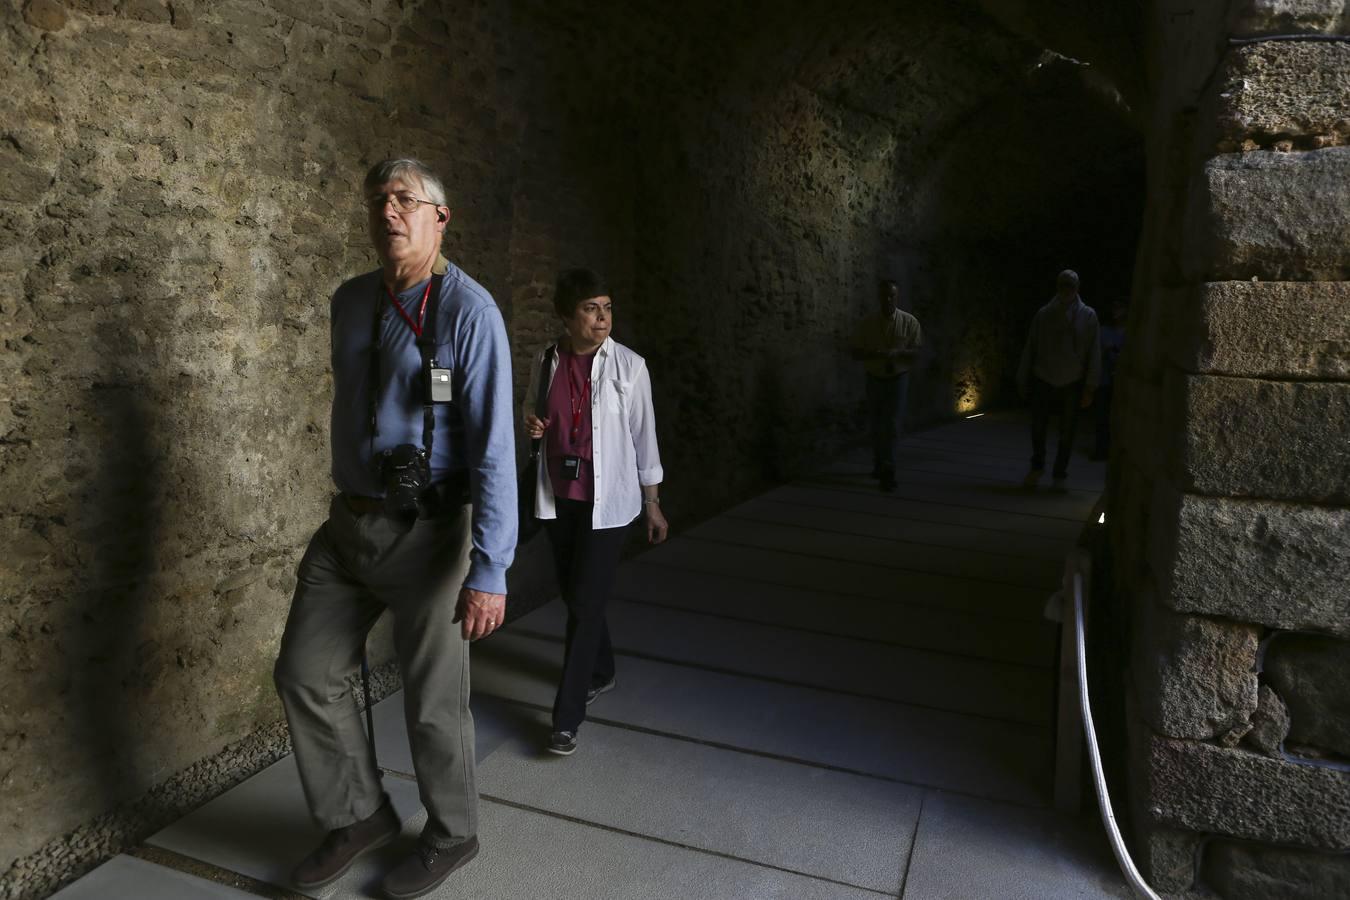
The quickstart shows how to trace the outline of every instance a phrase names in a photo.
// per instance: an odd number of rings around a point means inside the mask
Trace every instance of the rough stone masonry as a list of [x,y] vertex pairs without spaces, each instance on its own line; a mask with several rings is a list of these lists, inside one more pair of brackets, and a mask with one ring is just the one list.
[[1149,209],[1143,233],[1119,428],[1126,445],[1111,461],[1112,547],[1116,601],[1132,621],[1127,679],[1131,813],[1145,873],[1160,891],[1210,890],[1232,900],[1350,896],[1350,753],[1346,679],[1350,669],[1350,266],[1350,40],[1350,21],[1340,0],[1240,0],[1227,4],[1159,3],[1154,14],[1151,52],[1161,72],[1150,135]]

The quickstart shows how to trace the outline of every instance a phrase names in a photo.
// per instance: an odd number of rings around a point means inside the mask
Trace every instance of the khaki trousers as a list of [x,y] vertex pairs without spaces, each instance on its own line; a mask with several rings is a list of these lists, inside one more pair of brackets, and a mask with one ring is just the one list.
[[420,519],[404,534],[379,512],[356,516],[340,496],[334,498],[328,519],[312,539],[299,567],[297,584],[273,676],[286,713],[305,796],[315,821],[329,831],[369,817],[383,803],[383,790],[348,677],[358,671],[367,633],[386,608],[392,613],[395,649],[404,687],[404,708],[420,795],[429,817],[422,837],[443,848],[477,834],[477,816],[473,723],[469,705],[469,647],[453,619],[459,590],[468,568],[471,510],[466,504],[436,518]]

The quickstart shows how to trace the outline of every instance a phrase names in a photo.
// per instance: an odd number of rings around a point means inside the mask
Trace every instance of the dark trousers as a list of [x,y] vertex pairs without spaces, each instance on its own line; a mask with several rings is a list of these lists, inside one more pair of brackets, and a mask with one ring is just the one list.
[[1083,387],[1081,381],[1062,386],[1054,386],[1032,375],[1031,394],[1032,426],[1032,445],[1031,470],[1044,471],[1048,423],[1051,416],[1057,414],[1060,418],[1057,449],[1053,472],[1053,477],[1065,477],[1072,452]]
[[553,730],[576,732],[585,717],[587,692],[615,678],[615,662],[611,639],[605,616],[610,593],[627,534],[627,526],[596,530],[592,528],[593,503],[555,498],[557,519],[543,521],[552,549],[562,598],[568,609],[563,670],[553,709]]
[[909,374],[903,373],[895,376],[887,377],[867,376],[866,392],[873,449],[874,465],[879,475],[894,474],[903,417],[906,405]]

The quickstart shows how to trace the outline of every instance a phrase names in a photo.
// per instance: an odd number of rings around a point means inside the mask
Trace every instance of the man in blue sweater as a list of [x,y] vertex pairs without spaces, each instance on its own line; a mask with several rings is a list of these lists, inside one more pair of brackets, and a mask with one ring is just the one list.
[[374,165],[364,180],[369,233],[382,267],[339,286],[331,300],[331,347],[334,393],[331,422],[332,475],[338,493],[304,556],[275,671],[308,806],[328,836],[293,872],[295,887],[309,891],[338,879],[362,853],[394,840],[402,828],[381,783],[347,680],[359,666],[367,633],[384,610],[391,612],[413,759],[427,820],[417,848],[383,879],[384,895],[399,900],[427,894],[478,852],[473,722],[469,708],[469,642],[490,634],[505,616],[506,571],[512,560],[517,534],[511,365],[503,316],[487,291],[439,254],[450,212],[442,183],[416,160],[396,159]]

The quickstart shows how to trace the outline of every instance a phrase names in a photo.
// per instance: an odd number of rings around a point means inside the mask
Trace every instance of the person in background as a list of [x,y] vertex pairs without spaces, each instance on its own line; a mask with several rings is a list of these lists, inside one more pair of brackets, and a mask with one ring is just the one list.
[[1098,318],[1094,310],[1083,302],[1079,294],[1079,276],[1073,270],[1064,270],[1057,275],[1055,296],[1034,315],[1016,376],[1019,392],[1030,400],[1032,412],[1032,454],[1029,471],[1023,482],[1026,487],[1035,488],[1044,473],[1048,420],[1052,414],[1060,416],[1058,442],[1053,471],[1054,487],[1064,489],[1079,411],[1091,405],[1094,391],[1100,381],[1101,355]]
[[1107,459],[1110,451],[1110,420],[1116,372],[1119,357],[1124,347],[1128,305],[1123,299],[1112,304],[1110,322],[1100,327],[1101,357],[1101,379],[1094,398],[1096,431],[1094,448],[1091,458],[1098,461]]
[[[669,529],[657,493],[663,477],[657,441],[649,375],[643,358],[610,337],[614,310],[609,290],[597,274],[587,269],[569,269],[559,274],[553,303],[565,334],[536,355],[524,404],[524,428],[531,438],[543,439],[536,480],[536,513],[549,537],[562,598],[568,610],[562,673],[552,712],[552,729],[546,749],[561,756],[574,753],[587,706],[603,693],[615,688],[615,659],[605,610],[630,523],[642,515],[650,543],[664,542]],[[538,418],[535,406],[545,359],[550,359],[546,384],[546,417]]]
[[851,344],[851,358],[863,362],[866,375],[866,393],[873,452],[873,477],[879,479],[881,489],[890,492],[896,489],[896,460],[907,396],[910,370],[922,345],[922,334],[918,319],[898,307],[899,289],[895,281],[882,279],[878,284],[876,311],[858,322]]

